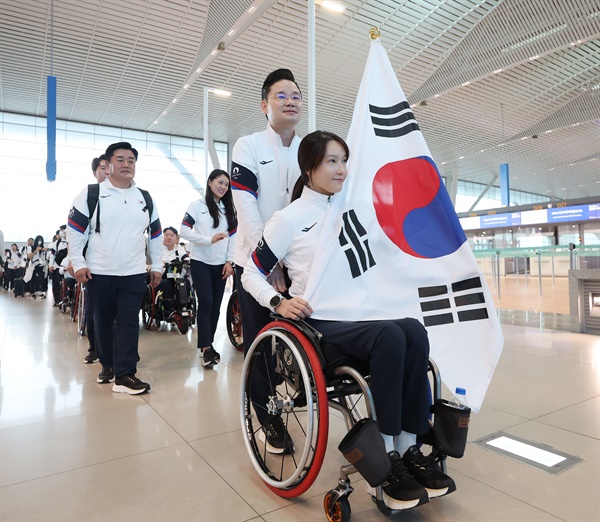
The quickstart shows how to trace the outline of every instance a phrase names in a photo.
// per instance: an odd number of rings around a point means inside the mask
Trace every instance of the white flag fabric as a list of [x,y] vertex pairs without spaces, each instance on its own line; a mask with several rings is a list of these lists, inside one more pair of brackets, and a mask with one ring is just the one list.
[[416,317],[427,327],[431,348],[431,355],[439,367],[443,381],[452,392],[458,386],[466,388],[469,404],[475,412],[479,411],[502,349],[503,339],[493,300],[485,280],[480,272],[433,159],[380,40],[374,40],[371,46],[355,107],[347,142],[350,148],[349,175],[341,193],[334,196],[315,256],[304,296],[314,309],[312,317],[316,319],[354,321]]

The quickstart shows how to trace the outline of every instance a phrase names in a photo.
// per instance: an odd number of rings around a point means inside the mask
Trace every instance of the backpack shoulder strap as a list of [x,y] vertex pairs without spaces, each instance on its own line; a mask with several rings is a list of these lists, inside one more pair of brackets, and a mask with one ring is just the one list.
[[[99,194],[100,186],[98,182],[93,184],[89,184],[88,187],[87,201],[89,216],[90,221],[98,205],[99,198]],[[100,223],[99,216],[100,210],[98,207],[98,213],[96,219],[96,224],[95,231],[98,232],[100,231]]]
[[148,191],[145,190],[138,187],[144,198],[148,212],[149,220],[149,224],[151,224],[152,215],[153,211],[153,201]]

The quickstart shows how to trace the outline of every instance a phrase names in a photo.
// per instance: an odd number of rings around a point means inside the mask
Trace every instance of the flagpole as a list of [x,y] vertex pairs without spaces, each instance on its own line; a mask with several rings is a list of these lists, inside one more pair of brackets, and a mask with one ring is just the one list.
[[309,0],[308,5],[308,133],[312,132],[316,130],[316,84],[315,61],[315,0]]

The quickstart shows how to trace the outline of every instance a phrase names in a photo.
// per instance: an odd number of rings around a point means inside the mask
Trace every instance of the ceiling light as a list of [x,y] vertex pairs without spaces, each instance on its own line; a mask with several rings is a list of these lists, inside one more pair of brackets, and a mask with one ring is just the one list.
[[216,95],[226,97],[228,97],[232,95],[233,94],[229,91],[221,89],[212,89],[209,91]]
[[189,87],[188,83],[187,85],[186,83],[183,88],[186,89]]
[[256,8],[255,6],[251,6],[248,11],[250,13],[252,13]]
[[497,74],[503,72],[503,69],[498,69],[494,71],[494,74]]
[[530,62],[531,61],[536,59],[539,58],[539,55],[535,55],[529,58]]
[[198,73],[203,69],[201,67],[197,69],[196,72]]
[[464,159],[464,156],[461,156],[457,159],[461,160],[459,159]]
[[470,84],[472,82],[468,81],[466,83],[465,81],[462,85],[462,86],[466,86]]
[[441,94],[436,94],[435,93],[434,98],[438,98],[440,95]]
[[172,103],[176,103],[177,101],[177,99],[175,98]]
[[321,5],[326,9],[337,13],[341,13],[345,11],[345,6],[338,2],[331,0],[324,0]]
[[212,57],[213,56],[216,54],[217,50],[215,49],[210,53]]
[[549,130],[545,131],[545,133],[551,133],[552,131],[553,130]]
[[228,32],[228,36],[230,36],[234,34],[235,32],[235,30],[233,29]]

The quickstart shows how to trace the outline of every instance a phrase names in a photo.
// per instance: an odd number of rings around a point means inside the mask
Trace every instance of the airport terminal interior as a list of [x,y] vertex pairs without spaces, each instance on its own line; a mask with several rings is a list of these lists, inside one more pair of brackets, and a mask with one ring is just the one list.
[[[259,108],[261,82],[271,70],[290,67],[304,91],[304,115],[296,130],[301,137],[317,127],[347,136],[371,43],[369,29],[375,27],[449,194],[495,306],[504,344],[479,413],[472,414],[463,458],[447,458],[447,472],[456,482],[456,491],[389,517],[376,507],[360,474],[351,475],[351,521],[530,522],[597,522],[600,517],[600,11],[598,0],[142,0],[115,2],[105,0],[0,0],[0,241],[21,245],[39,233],[49,239],[66,220],[73,197],[92,180],[89,163],[114,141],[130,141],[140,152],[135,181],[155,197],[163,227],[179,225],[189,203],[202,196],[210,166],[228,169],[236,140],[265,128],[266,120]],[[233,283],[227,282],[214,344],[222,359],[215,367],[203,367],[196,344],[196,326],[181,334],[175,324],[140,325],[138,376],[152,387],[140,396],[111,392],[112,385],[97,383],[100,363],[83,364],[90,343],[68,311],[53,306],[52,298],[17,297],[0,287],[0,521],[178,521],[293,522],[326,520],[323,497],[338,485],[340,466],[348,463],[337,447],[348,431],[339,412],[330,409],[328,442],[324,462],[312,487],[294,499],[277,495],[261,480],[247,453],[241,421],[240,400],[244,353],[232,344],[226,316]],[[55,181],[47,180],[47,79],[57,76]],[[444,386],[443,397],[449,399],[453,392]]]

